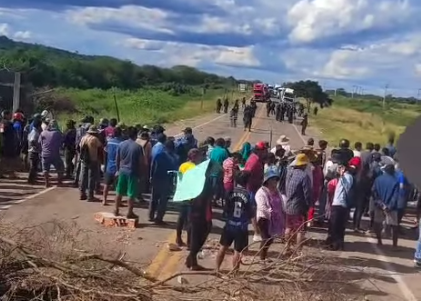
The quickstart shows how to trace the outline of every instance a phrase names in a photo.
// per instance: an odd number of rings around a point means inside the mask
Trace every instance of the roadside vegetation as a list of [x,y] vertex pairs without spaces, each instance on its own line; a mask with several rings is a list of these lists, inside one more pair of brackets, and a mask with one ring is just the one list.
[[390,135],[399,136],[411,122],[415,120],[421,113],[421,104],[416,104],[408,102],[387,101],[384,111],[382,101],[374,99],[366,99],[358,97],[353,98],[344,96],[331,96],[333,103],[330,107],[319,109],[316,117],[311,111],[310,118],[310,125],[316,127],[321,133],[324,138],[333,146],[337,145],[340,139],[346,137],[353,143],[359,141],[363,143],[370,142],[384,144]]
[[[83,115],[90,114],[96,118],[117,116],[117,105],[122,121],[129,123],[165,123],[212,111],[215,107],[216,99],[225,97],[231,101],[247,95],[236,92],[239,83],[251,84],[251,82],[204,72],[188,66],[175,66],[171,68],[162,68],[151,65],[138,66],[132,62],[105,56],[84,55],[50,47],[14,41],[5,37],[0,37],[0,66],[4,66],[4,70],[0,72],[0,82],[13,83],[13,72],[21,72],[25,90],[23,95],[38,95],[34,97],[29,97],[21,106],[25,112],[30,113],[47,108],[53,111],[60,119],[77,118]],[[0,85],[0,94],[4,108],[12,108],[12,88]]]
[[216,99],[226,97],[231,102],[238,98],[248,97],[248,94],[235,91],[231,91],[222,89],[212,89],[203,95],[199,88],[192,88],[190,92],[177,96],[172,95],[155,87],[149,87],[131,91],[127,90],[115,89],[104,90],[98,89],[81,90],[79,89],[59,89],[53,93],[43,97],[38,104],[38,107],[50,108],[54,115],[57,115],[59,120],[63,122],[68,119],[72,119],[78,121],[85,115],[92,115],[97,119],[103,117],[110,118],[117,117],[119,114],[122,122],[129,124],[146,124],[150,125],[167,123],[214,111]]

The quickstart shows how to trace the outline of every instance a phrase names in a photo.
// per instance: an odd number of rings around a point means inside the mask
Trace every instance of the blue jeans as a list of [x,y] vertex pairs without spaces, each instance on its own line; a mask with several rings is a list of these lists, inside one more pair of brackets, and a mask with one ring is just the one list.
[[420,217],[418,230],[419,232],[419,236],[418,240],[416,244],[415,255],[414,253],[414,258],[417,263],[421,264],[421,219]]

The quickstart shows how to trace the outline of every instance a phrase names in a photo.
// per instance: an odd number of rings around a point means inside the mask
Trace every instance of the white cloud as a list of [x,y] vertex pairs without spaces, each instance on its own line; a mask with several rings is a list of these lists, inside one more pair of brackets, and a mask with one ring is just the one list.
[[161,62],[161,64],[168,65],[178,65],[183,64],[191,66],[197,66],[204,63],[211,63],[223,65],[250,67],[257,67],[261,65],[260,61],[255,56],[254,51],[254,47],[232,47],[218,46],[212,47],[204,45],[172,42],[166,42],[133,38],[129,38],[121,42],[123,46],[140,50],[155,50],[164,53],[166,57]]
[[417,64],[415,66],[415,71],[417,75],[421,76],[421,63]]
[[[152,40],[139,39],[135,38],[128,38],[122,42],[122,45],[126,47],[135,49],[155,51],[160,50],[164,47],[169,44],[169,42],[165,42]],[[173,44],[175,43],[170,43]]]
[[4,23],[0,23],[0,36],[9,36],[10,32],[10,26],[8,24]]
[[31,38],[32,36],[31,32],[29,31],[18,31],[14,33],[13,37],[18,40],[27,40]]
[[389,28],[391,29],[399,24],[405,24],[408,18],[413,12],[407,0],[401,1],[396,0],[388,1],[383,1],[379,0],[375,3],[368,0],[300,0],[288,12],[288,21],[292,29],[289,35],[290,41],[299,42],[311,42],[322,38],[334,36],[347,33],[354,33],[376,28],[381,29]]
[[185,28],[190,31],[200,33],[236,33],[240,34],[249,35],[253,33],[252,27],[249,23],[241,22],[232,22],[232,20],[214,16],[205,15],[202,19],[200,24],[197,26]]
[[253,47],[244,47],[240,48],[232,47],[227,47],[224,49],[222,49],[216,57],[214,62],[218,64],[227,65],[237,66],[250,67],[257,67],[261,65],[259,61],[254,55],[253,51]]
[[169,14],[159,9],[151,9],[139,6],[127,5],[119,8],[97,7],[91,7],[72,9],[66,11],[67,19],[74,23],[81,25],[87,25],[100,24],[108,22],[112,22],[116,24],[131,26],[135,28],[153,30],[159,32],[172,33],[166,21]]
[[326,77],[338,79],[344,79],[359,78],[364,77],[370,74],[370,67],[366,66],[357,65],[353,64],[359,58],[361,58],[360,51],[343,50],[339,50],[333,52],[330,59],[319,74]]
[[[383,82],[392,82],[397,86],[417,86],[416,72],[421,73],[421,26],[415,24],[420,7],[414,0],[285,0],[277,2],[272,0],[203,0],[198,4],[197,0],[183,0],[178,2],[209,7],[219,7],[225,14],[212,13],[210,9],[201,15],[179,13],[143,7],[139,5],[124,5],[118,8],[102,7],[72,7],[62,11],[44,11],[40,9],[0,9],[0,25],[7,24],[8,36],[89,54],[109,55],[131,60],[139,64],[175,65],[182,64],[249,78],[273,78],[277,81],[311,78],[326,81],[355,84],[376,82],[376,87],[384,86]],[[158,38],[169,36],[171,41],[153,40],[153,32],[165,33]],[[207,46],[196,43],[205,43],[201,37],[219,46]],[[267,65],[271,71],[255,71]],[[230,47],[226,45],[254,45],[246,47]],[[186,43],[177,42],[180,36]],[[245,67],[236,69],[230,66]],[[0,27],[0,32],[7,29]],[[228,36],[235,33],[232,39]]]
[[398,72],[405,72],[405,70],[410,70],[421,57],[421,36],[418,32],[403,37],[387,39],[366,45],[355,46],[344,49],[336,50],[331,53],[330,58],[319,73],[319,75],[332,78],[343,79],[380,78],[384,78]]

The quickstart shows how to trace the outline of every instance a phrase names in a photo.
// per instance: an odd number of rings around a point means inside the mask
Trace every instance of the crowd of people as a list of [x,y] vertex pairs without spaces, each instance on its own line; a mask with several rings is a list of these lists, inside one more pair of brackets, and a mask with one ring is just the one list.
[[[149,204],[149,221],[159,225],[164,225],[168,201],[174,192],[176,174],[185,174],[203,162],[209,160],[205,183],[201,193],[197,198],[181,203],[176,231],[176,244],[187,247],[190,252],[185,265],[192,270],[203,270],[196,259],[211,230],[213,207],[222,206],[225,223],[220,239],[221,246],[216,259],[217,270],[221,266],[227,249],[234,243],[233,269],[238,269],[241,261],[241,254],[249,245],[248,229],[250,224],[254,232],[253,240],[260,243],[259,257],[263,263],[268,261],[268,251],[275,238],[284,238],[289,253],[299,253],[303,246],[306,231],[315,225],[327,227],[326,248],[341,251],[344,247],[346,227],[353,209],[352,224],[355,232],[373,231],[380,246],[383,237],[391,235],[393,247],[397,248],[400,226],[408,201],[418,197],[416,189],[410,185],[400,169],[393,138],[383,149],[379,144],[367,143],[364,150],[361,143],[356,142],[352,150],[347,139],[341,140],[338,148],[327,154],[328,143],[321,139],[316,146],[314,139],[310,138],[305,146],[298,150],[292,150],[289,137],[282,135],[271,150],[269,142],[262,141],[252,145],[246,141],[239,152],[230,152],[231,138],[208,138],[200,145],[190,128],[185,128],[182,136],[178,138],[167,136],[163,127],[159,125],[150,129],[145,125],[126,126],[115,119],[103,119],[95,126],[93,116],[87,116],[78,124],[72,120],[66,121],[66,127],[61,131],[56,121],[43,114],[36,114],[29,120],[19,111],[12,114],[3,111],[2,134],[2,156],[16,156],[21,154],[24,162],[28,162],[28,183],[36,183],[38,170],[42,169],[46,186],[50,186],[50,169],[53,165],[57,172],[59,185],[67,177],[80,190],[80,200],[101,201],[105,207],[109,204],[108,194],[113,188],[116,192],[114,214],[119,217],[122,198],[128,197],[127,218],[135,219],[139,218],[133,211],[135,202],[143,202],[144,193],[151,192],[151,200]],[[249,129],[256,110],[250,105],[243,105],[244,112],[251,109]],[[415,255],[416,264],[421,266],[421,241]],[[370,220],[368,229],[362,229],[361,219],[365,214]],[[183,229],[187,229],[186,244],[182,237]]]

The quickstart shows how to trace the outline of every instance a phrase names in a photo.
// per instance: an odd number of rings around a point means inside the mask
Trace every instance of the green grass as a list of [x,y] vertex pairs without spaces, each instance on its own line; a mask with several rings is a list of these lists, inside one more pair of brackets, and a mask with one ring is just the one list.
[[[223,89],[210,90],[202,97],[201,93],[199,89],[193,89],[189,94],[185,94],[178,96],[174,96],[165,91],[149,88],[151,89],[140,89],[136,91],[110,90],[90,89],[92,90],[62,89],[57,91],[55,97],[63,102],[71,102],[70,109],[65,110],[57,109],[54,110],[59,117],[58,119],[62,122],[68,119],[80,120],[82,116],[91,115],[97,120],[102,117],[109,118],[117,117],[116,108],[114,100],[115,95],[120,113],[121,121],[127,124],[163,124],[211,112],[215,109],[215,102],[218,97],[222,98],[225,94]],[[236,91],[226,94],[230,101],[247,95]]]
[[321,131],[324,138],[328,140],[331,145],[336,146],[341,138],[346,138],[350,140],[352,144],[358,141],[364,143],[370,142],[383,144],[387,142],[388,137],[392,134],[397,137],[404,131],[406,127],[420,115],[421,111],[421,106],[394,102],[387,102],[384,111],[382,101],[355,99],[340,97],[334,97],[334,104],[329,108],[320,109],[317,117],[310,113],[310,126],[313,125]]

